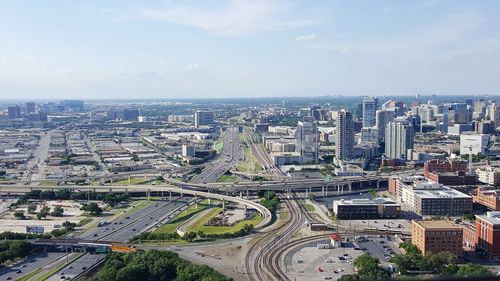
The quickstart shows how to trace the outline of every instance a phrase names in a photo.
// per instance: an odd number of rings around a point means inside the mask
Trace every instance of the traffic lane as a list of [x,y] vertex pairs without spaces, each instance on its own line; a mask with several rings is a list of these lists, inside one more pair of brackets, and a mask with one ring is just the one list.
[[[108,224],[100,227],[96,227],[96,228],[85,233],[78,237],[92,240],[97,239],[104,239],[103,236],[108,232],[115,231],[125,227],[130,221],[141,218],[146,213],[152,212],[165,206],[171,202],[161,200],[155,201],[155,203],[144,208],[127,216],[112,221]],[[181,197],[177,196],[173,196],[171,201],[177,201]],[[131,219],[127,219],[128,216]]]
[[[106,256],[105,254],[91,254],[87,253],[74,262],[70,265],[62,269],[52,276],[58,278],[63,275],[72,278],[81,274],[91,267],[97,264],[102,262]],[[114,234],[104,238],[104,240],[127,242],[132,236],[141,232],[141,230],[145,228],[144,224],[144,220],[152,220],[146,225],[150,226],[156,223],[158,219],[164,216],[166,214],[163,212],[157,212],[151,215],[152,219],[148,217],[144,219],[125,227]],[[167,213],[179,207],[184,207],[189,198],[185,197],[177,199],[178,202],[172,202],[165,211]],[[143,228],[138,228],[142,224]],[[132,229],[136,229],[135,231]]]
[[[15,266],[2,268],[0,271],[0,280],[14,280],[23,276],[38,269],[46,266],[52,262],[63,257],[65,253],[59,252],[54,252],[52,253],[43,253],[30,256],[28,259],[18,263]],[[18,270],[21,270],[21,273],[17,273]]]
[[178,200],[178,202],[172,202],[172,204],[167,205],[159,211],[148,215],[145,217],[128,225],[121,230],[105,238],[105,240],[124,242],[128,242],[129,239],[135,235],[141,233],[145,229],[150,228],[159,223],[161,218],[170,212],[174,211],[177,208],[181,207],[186,204],[187,198],[182,200]]
[[55,274],[51,276],[48,280],[60,280],[63,276],[68,277],[72,279],[81,274],[91,267],[102,262],[106,258],[106,254],[91,254],[87,253],[82,256]]

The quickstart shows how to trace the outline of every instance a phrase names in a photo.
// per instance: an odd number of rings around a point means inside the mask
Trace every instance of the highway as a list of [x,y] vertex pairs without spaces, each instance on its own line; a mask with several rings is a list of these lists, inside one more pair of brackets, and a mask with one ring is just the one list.
[[[155,201],[155,204],[150,205],[134,213],[119,219],[113,221],[108,224],[94,229],[77,238],[127,243],[129,239],[135,235],[147,230],[174,216],[179,212],[175,212],[187,203],[192,198],[182,197],[172,197],[172,203],[167,200]],[[72,278],[80,275],[92,267],[97,265],[105,259],[106,254],[93,254],[87,253],[74,262],[59,271],[53,276],[56,278],[62,275]]]
[[[57,252],[55,253],[44,253],[33,255],[27,259],[15,264],[15,266],[11,267],[2,267],[0,270],[0,280],[14,280],[30,272],[32,272],[38,269],[48,265],[52,262],[64,257],[64,253]],[[21,270],[21,272],[17,273],[18,270]]]
[[243,160],[244,155],[244,151],[243,146],[239,137],[239,132],[237,127],[230,127],[222,134],[223,144],[223,148],[221,153],[217,160],[216,160],[210,165],[203,169],[200,174],[193,178],[191,182],[196,184],[212,182],[217,182],[218,179],[228,171],[233,168],[237,167]]

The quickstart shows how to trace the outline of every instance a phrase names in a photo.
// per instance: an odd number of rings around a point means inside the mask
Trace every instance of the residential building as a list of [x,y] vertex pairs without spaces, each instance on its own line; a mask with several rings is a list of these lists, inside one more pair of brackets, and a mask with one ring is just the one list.
[[459,185],[472,185],[476,184],[477,180],[475,175],[467,174],[467,163],[465,162],[449,160],[439,160],[429,160],[424,163],[424,176],[428,179],[444,185],[450,185],[454,186]]
[[401,204],[403,208],[423,216],[444,216],[448,215],[453,216],[468,213],[472,213],[472,197],[456,190],[443,185],[436,182],[430,181],[421,176],[410,176],[406,177],[394,177],[389,180],[389,192],[396,198],[396,202]]
[[476,194],[473,195],[473,202],[480,205],[484,206],[490,210],[495,211],[500,211],[500,192],[496,190],[484,190],[480,187],[478,187],[476,191]]
[[475,155],[480,154],[484,154],[487,150],[490,139],[490,134],[461,134],[460,137],[460,154],[463,155],[471,154]]
[[335,154],[336,158],[341,159],[349,159],[353,156],[354,140],[354,135],[352,115],[351,113],[345,110],[341,110],[337,112],[336,121],[336,150]]
[[477,243],[476,250],[477,250],[485,254],[489,259],[498,261],[500,258],[500,211],[494,211],[492,212],[487,212],[486,215],[476,215],[476,229]]
[[462,251],[463,229],[460,227],[454,225],[448,221],[436,221],[412,221],[412,243],[421,251],[423,256],[429,253],[451,252],[459,257],[462,256]]
[[363,97],[362,106],[363,112],[362,119],[363,127],[371,127],[375,126],[375,120],[376,122],[375,115],[378,105],[378,98],[370,97],[365,97],[367,96]]
[[213,112],[207,111],[196,111],[194,115],[195,123],[195,127],[198,128],[202,125],[210,125],[214,124],[214,116]]
[[387,124],[385,131],[385,154],[387,158],[400,159],[407,159],[408,149],[413,149],[414,139],[414,131],[413,127],[407,120],[399,119],[395,119]]
[[373,199],[355,199],[347,200],[343,199],[334,201],[333,204],[333,211],[335,215],[338,219],[363,219],[386,218],[391,218],[398,217],[401,211],[401,206],[395,202],[387,198],[375,198]]
[[361,137],[360,142],[365,142],[378,143],[379,137],[379,132],[377,128],[378,127],[363,127],[361,131]]
[[378,130],[379,134],[379,139],[380,141],[384,141],[385,137],[385,129],[387,125],[390,121],[392,121],[398,116],[398,112],[396,108],[387,108],[385,109],[377,110],[376,113],[376,126]]
[[483,183],[491,185],[496,186],[500,185],[500,169],[499,167],[487,166],[488,167],[484,167],[476,169],[475,171],[478,177],[478,181],[479,181]]

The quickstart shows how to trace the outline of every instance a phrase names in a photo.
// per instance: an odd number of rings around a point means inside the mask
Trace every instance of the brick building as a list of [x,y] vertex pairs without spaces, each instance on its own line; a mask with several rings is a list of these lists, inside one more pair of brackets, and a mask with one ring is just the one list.
[[412,221],[412,243],[425,255],[428,253],[437,253],[447,251],[451,252],[459,258],[462,254],[462,250],[463,228],[454,225],[448,221]]
[[494,260],[500,260],[500,211],[492,211],[494,212],[489,212],[485,215],[476,215],[476,228],[477,244],[476,249],[481,252],[485,254],[489,259]]
[[486,207],[490,210],[495,211],[500,211],[500,192],[496,190],[483,190],[479,187],[478,187],[475,195],[473,195],[473,202],[477,204],[479,204]]
[[467,164],[466,162],[447,160],[441,160],[436,159],[424,162],[424,175],[427,179],[446,185],[472,185],[476,184],[477,180],[476,175],[471,175],[466,173],[467,168]]

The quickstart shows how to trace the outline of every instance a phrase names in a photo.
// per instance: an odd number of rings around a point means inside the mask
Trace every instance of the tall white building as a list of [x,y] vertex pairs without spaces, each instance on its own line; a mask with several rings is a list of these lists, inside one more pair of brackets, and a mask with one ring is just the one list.
[[336,121],[336,158],[341,159],[349,159],[353,156],[354,140],[354,127],[352,115],[351,113],[345,110],[341,110],[337,112]]
[[387,124],[385,131],[385,154],[387,158],[400,159],[400,158],[407,159],[408,149],[413,149],[414,139],[414,131],[413,127],[410,122],[402,119],[395,119]]
[[317,126],[317,122],[309,118],[305,118],[304,122],[299,120],[295,135],[297,143],[296,147],[296,151],[301,155],[301,159],[303,163],[318,163],[318,140],[319,136]]
[[363,111],[362,119],[363,127],[371,127],[375,126],[376,118],[376,112],[378,104],[378,98],[370,97],[365,97],[367,96],[363,97],[362,107]]
[[475,155],[477,154],[481,154],[485,152],[488,146],[490,139],[490,134],[460,134],[460,154],[462,155],[471,154]]

